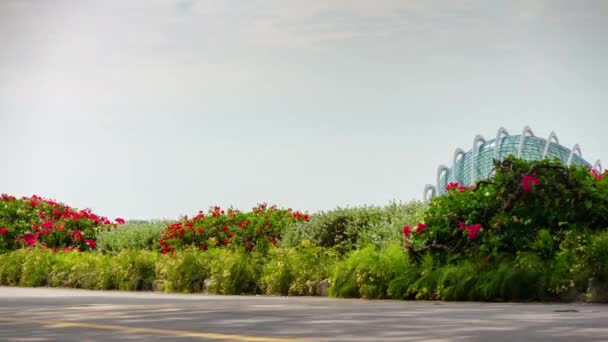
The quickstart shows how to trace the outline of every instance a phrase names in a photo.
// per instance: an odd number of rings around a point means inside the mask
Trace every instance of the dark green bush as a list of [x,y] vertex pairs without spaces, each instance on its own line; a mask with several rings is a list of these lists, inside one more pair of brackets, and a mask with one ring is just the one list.
[[605,231],[592,237],[590,245],[589,258],[590,272],[593,277],[599,280],[604,282],[608,282],[608,231]]
[[323,247],[332,247],[342,254],[355,249],[371,245],[380,248],[386,247],[390,244],[401,240],[401,232],[404,224],[412,224],[420,219],[426,206],[419,202],[411,202],[406,204],[392,203],[383,207],[338,208],[330,211],[313,214],[309,223],[297,223],[288,230],[283,241],[286,245],[294,247],[307,240]]

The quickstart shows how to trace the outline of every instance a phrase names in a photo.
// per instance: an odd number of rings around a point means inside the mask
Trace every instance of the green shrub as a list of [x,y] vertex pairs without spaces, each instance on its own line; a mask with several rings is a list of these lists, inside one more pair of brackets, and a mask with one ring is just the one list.
[[263,261],[263,257],[258,253],[248,253],[243,250],[212,249],[206,253],[210,253],[211,264],[208,290],[210,293],[230,295],[255,294],[259,292],[258,285]]
[[162,281],[166,292],[202,292],[204,289],[204,282],[209,277],[211,269],[211,261],[217,252],[205,252],[195,249],[186,249],[188,250],[179,251],[172,255],[162,255],[157,264],[157,269],[158,279]]
[[133,250],[124,250],[111,259],[113,267],[112,271],[113,277],[113,283],[111,287],[115,287],[121,290],[153,290],[153,283],[156,278],[155,270],[156,262],[159,256],[156,252]]
[[589,258],[590,272],[593,277],[605,282],[608,281],[608,231],[605,231],[592,237],[590,243]]
[[277,249],[270,252],[263,267],[260,283],[262,289],[266,294],[275,295],[312,295],[319,294],[319,284],[324,280],[328,279],[335,263],[337,259],[337,255],[333,250],[320,247],[308,241],[304,241],[297,247],[292,247]]
[[93,253],[63,252],[53,253],[54,261],[50,275],[50,286],[57,287],[80,288],[94,290],[107,290],[116,288],[114,282],[113,265],[110,256]]
[[479,278],[480,269],[480,265],[469,260],[464,260],[456,264],[448,264],[440,269],[437,281],[437,289],[436,293],[440,299],[449,301],[453,300],[457,300],[461,301],[474,299],[476,289],[475,286]]
[[27,287],[37,287],[50,285],[50,274],[55,261],[54,254],[51,250],[45,249],[34,249],[26,251],[26,257],[23,261],[21,270],[22,272],[19,285]]
[[400,235],[404,224],[418,222],[426,206],[418,201],[404,204],[398,203],[392,203],[387,206],[381,207],[369,206],[357,208],[341,208],[312,215],[309,223],[297,223],[288,230],[283,241],[286,245],[294,247],[307,240],[323,247],[332,247],[342,254],[352,250],[370,245],[380,248],[386,248],[389,244],[403,240]]
[[[408,263],[408,259],[406,254],[402,252],[402,248],[400,244],[393,244],[385,249],[378,249],[372,246],[369,246],[353,252],[345,259],[337,263],[333,273],[332,281],[332,285],[329,290],[330,295],[338,297],[357,298],[387,298],[389,295],[389,286],[396,276],[407,272]],[[398,296],[398,293],[392,293],[391,296]],[[393,288],[397,288],[396,284],[392,284]]]
[[21,280],[22,266],[24,262],[27,257],[27,252],[25,249],[9,252],[11,253],[0,254],[0,285],[9,286],[16,286],[20,284]]
[[97,249],[102,252],[116,253],[128,249],[134,249],[160,251],[160,247],[159,242],[161,233],[166,227],[169,222],[163,221],[156,221],[158,222],[127,223],[115,229],[101,231],[98,235],[97,240]]

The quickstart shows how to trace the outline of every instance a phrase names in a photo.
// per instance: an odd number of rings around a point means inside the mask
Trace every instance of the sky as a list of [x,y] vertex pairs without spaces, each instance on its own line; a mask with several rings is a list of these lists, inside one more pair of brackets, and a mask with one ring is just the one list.
[[225,0],[59,1],[1,0],[0,11],[0,192],[19,196],[36,194],[105,215],[130,219],[175,218],[217,205],[247,210],[261,201],[310,212],[348,206],[383,205],[393,201],[421,200],[424,186],[435,181],[437,165],[451,163],[454,148],[470,149],[477,133],[491,139],[501,125],[516,135],[528,124],[537,136],[546,137],[553,129],[565,147],[580,143],[584,158],[591,162],[601,158],[608,167],[608,63],[608,1],[523,0],[519,1],[289,0]]

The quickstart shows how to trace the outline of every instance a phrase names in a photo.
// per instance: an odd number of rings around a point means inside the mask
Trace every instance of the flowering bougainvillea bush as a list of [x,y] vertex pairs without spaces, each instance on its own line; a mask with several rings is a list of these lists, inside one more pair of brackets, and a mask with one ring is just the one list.
[[[608,179],[606,171],[602,173],[579,166],[564,166],[557,160],[550,160],[531,162],[513,158],[495,162],[495,173],[491,178],[477,182],[474,186],[466,187],[454,182],[447,185],[447,195],[434,198],[425,215],[423,222],[403,227],[404,248],[412,260],[419,263],[431,256],[434,269],[464,265],[478,265],[496,276],[513,273],[514,284],[539,284],[541,290],[556,294],[562,294],[573,289],[586,291],[588,278],[603,277],[604,268],[597,266],[608,261],[608,244],[604,244],[599,236],[608,229]],[[530,277],[534,273],[534,282],[517,281],[518,277]],[[489,276],[487,284],[502,282]]]
[[250,212],[243,212],[231,208],[224,210],[217,206],[210,209],[206,215],[201,211],[195,216],[191,218],[185,217],[179,221],[170,225],[161,233],[160,246],[163,254],[171,253],[178,249],[190,246],[194,246],[203,250],[214,248],[243,248],[250,252],[254,250],[261,251],[266,250],[269,246],[279,247],[281,239],[287,228],[292,224],[299,221],[308,222],[310,218],[308,214],[290,209],[280,209],[275,206],[270,206],[261,203]]
[[65,249],[91,250],[96,248],[96,234],[99,229],[109,228],[124,223],[124,219],[118,218],[113,222],[105,217],[97,215],[89,209],[79,210],[58,202],[35,195],[28,197],[17,198],[3,193],[0,197],[0,252],[13,250],[22,247],[30,247],[37,246],[55,249]]
[[558,244],[563,241],[568,231],[586,229],[595,232],[608,229],[608,177],[580,166],[567,167],[556,161],[532,162],[511,158],[494,164],[496,172],[492,178],[478,182],[475,186],[467,188],[454,183],[448,184],[447,195],[434,198],[425,216],[425,222],[403,228],[406,249],[416,256],[426,250],[445,252],[452,255],[478,255],[489,258],[498,253],[514,253],[537,248],[539,231],[544,230]]

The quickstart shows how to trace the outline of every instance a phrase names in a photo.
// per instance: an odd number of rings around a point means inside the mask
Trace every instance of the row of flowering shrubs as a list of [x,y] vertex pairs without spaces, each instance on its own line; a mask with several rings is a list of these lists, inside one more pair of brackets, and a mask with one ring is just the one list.
[[[19,198],[5,194],[0,197],[0,253],[24,247],[35,247],[48,248],[55,252],[59,250],[96,250],[99,237],[105,238],[101,245],[103,251],[119,252],[122,248],[147,247],[151,244],[164,254],[189,247],[194,247],[204,250],[219,248],[243,248],[249,251],[266,251],[270,247],[279,248],[281,239],[289,226],[297,222],[307,222],[311,219],[308,214],[290,209],[282,209],[264,204],[260,204],[247,213],[231,208],[224,210],[216,206],[210,209],[206,215],[201,211],[193,217],[184,217],[176,222],[158,222],[150,224],[132,224],[116,229],[120,225],[124,225],[125,221],[121,218],[117,218],[113,221],[94,213],[89,209],[78,210],[67,205],[35,195]],[[144,241],[111,241],[114,237],[123,235],[131,240],[135,239]],[[164,229],[158,230],[159,226],[164,224]]]
[[0,197],[0,252],[13,250],[25,246],[39,246],[57,250],[63,249],[91,250],[96,248],[96,237],[99,230],[112,228],[119,224],[124,224],[124,219],[116,218],[114,222],[105,217],[97,215],[89,209],[78,210],[67,205],[35,195],[28,197],[17,198],[3,193]]
[[249,251],[264,251],[271,247],[279,248],[281,240],[288,227],[295,222],[308,222],[310,218],[308,214],[290,209],[280,209],[275,206],[269,206],[265,204],[260,204],[249,212],[243,212],[231,208],[224,210],[217,206],[210,209],[206,215],[201,211],[195,216],[190,218],[186,216],[179,221],[171,224],[161,233],[160,246],[163,254],[174,253],[176,249],[182,249],[186,247],[195,247],[204,250],[226,247],[243,248]]

